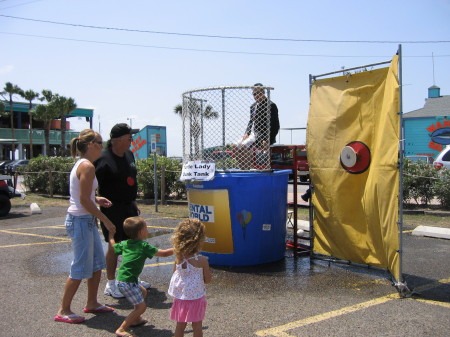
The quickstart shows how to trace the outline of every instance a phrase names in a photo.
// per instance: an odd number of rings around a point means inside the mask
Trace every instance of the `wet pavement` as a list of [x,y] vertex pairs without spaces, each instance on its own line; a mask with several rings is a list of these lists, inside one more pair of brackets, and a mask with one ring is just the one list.
[[[218,337],[269,336],[285,337],[302,336],[447,336],[450,322],[450,240],[415,237],[405,232],[404,242],[403,272],[408,286],[421,294],[415,298],[400,299],[387,274],[382,271],[339,264],[330,264],[317,260],[310,261],[308,256],[294,258],[288,249],[283,260],[270,264],[247,267],[213,267],[213,282],[207,286],[208,309],[204,324],[204,336]],[[0,254],[2,270],[0,281],[2,288],[0,314],[1,336],[111,336],[131,309],[126,299],[117,300],[102,294],[106,282],[104,274],[100,286],[99,301],[117,308],[114,314],[86,314],[87,319],[83,324],[73,325],[54,322],[53,317],[57,311],[72,256],[70,242],[63,226],[66,207],[47,207],[39,214],[31,215],[28,208],[14,208],[9,216],[0,220]],[[141,278],[153,284],[146,300],[148,308],[143,317],[150,321],[147,325],[133,329],[137,336],[171,337],[175,324],[167,318],[172,300],[167,294],[167,287],[172,273],[173,257],[148,259]],[[161,248],[169,248],[170,234],[180,219],[142,214],[150,223],[153,236],[147,241]],[[81,314],[86,294],[86,282],[82,283],[73,303],[73,310]],[[191,330],[186,336],[192,336]]]

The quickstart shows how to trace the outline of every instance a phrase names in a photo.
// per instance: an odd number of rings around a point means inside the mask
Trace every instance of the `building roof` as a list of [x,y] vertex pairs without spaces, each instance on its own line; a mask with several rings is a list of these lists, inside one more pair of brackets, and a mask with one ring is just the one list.
[[[75,109],[69,113],[68,117],[93,117],[93,114],[94,110],[92,109],[81,108],[77,108]],[[24,112],[28,113],[29,111],[29,103],[15,102],[13,102],[13,110],[16,112]],[[5,111],[9,111],[9,102],[5,101],[4,100],[5,107]],[[32,108],[34,108],[39,104],[32,104]]]
[[424,107],[420,109],[414,110],[410,112],[403,114],[403,118],[411,118],[445,116],[450,116],[450,95],[447,95],[434,98],[427,98]]

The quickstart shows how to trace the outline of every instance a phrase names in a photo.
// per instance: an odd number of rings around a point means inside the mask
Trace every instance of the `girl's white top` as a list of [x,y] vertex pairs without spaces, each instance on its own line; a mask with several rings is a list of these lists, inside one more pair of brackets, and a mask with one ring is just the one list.
[[[70,174],[69,188],[70,190],[70,205],[68,209],[68,213],[76,216],[87,215],[89,214],[80,203],[80,181],[76,174],[78,166],[83,162],[89,160],[82,158],[77,161],[73,167]],[[95,192],[98,186],[98,181],[96,177],[94,177],[90,199],[95,203]]]
[[186,300],[193,300],[198,299],[204,296],[206,292],[205,287],[203,273],[203,268],[198,268],[189,263],[188,260],[194,258],[198,261],[198,256],[197,254],[192,257],[188,259],[184,259],[181,264],[176,264],[176,269],[172,275],[168,291],[169,295],[177,299]]

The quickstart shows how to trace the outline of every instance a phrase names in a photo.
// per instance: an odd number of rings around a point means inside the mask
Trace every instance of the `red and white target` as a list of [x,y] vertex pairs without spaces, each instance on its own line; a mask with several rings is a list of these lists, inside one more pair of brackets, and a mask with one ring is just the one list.
[[369,167],[371,158],[369,149],[364,143],[357,141],[349,143],[342,149],[340,156],[340,161],[341,165],[344,169],[350,173],[355,174],[363,173]]

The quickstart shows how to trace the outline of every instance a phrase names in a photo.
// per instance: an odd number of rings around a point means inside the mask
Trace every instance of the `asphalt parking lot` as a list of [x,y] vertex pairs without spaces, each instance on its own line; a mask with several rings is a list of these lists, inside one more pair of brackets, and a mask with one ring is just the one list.
[[[311,262],[308,256],[295,258],[286,250],[286,257],[278,262],[254,267],[213,267],[213,281],[207,288],[208,307],[204,327],[204,335],[214,337],[267,336],[283,337],[310,336],[447,336],[450,322],[450,241],[412,236],[408,230],[404,236],[403,272],[408,286],[421,294],[411,298],[400,298],[383,271],[315,261]],[[132,308],[126,300],[117,300],[104,295],[105,277],[101,280],[99,300],[117,309],[113,314],[86,314],[87,319],[83,324],[71,325],[52,321],[58,307],[71,259],[71,246],[63,225],[66,207],[47,207],[39,214],[30,214],[29,208],[14,208],[9,216],[0,220],[0,254],[2,269],[0,280],[2,288],[0,315],[1,336],[111,336]],[[172,270],[173,257],[148,260],[141,277],[153,285],[146,300],[148,308],[144,316],[150,323],[132,330],[139,336],[171,337],[175,324],[167,318],[172,299],[166,293]],[[149,243],[162,248],[169,247],[169,236],[179,219],[142,214],[149,221],[154,237],[149,239]],[[87,288],[83,282],[73,302],[73,311],[82,313]]]

